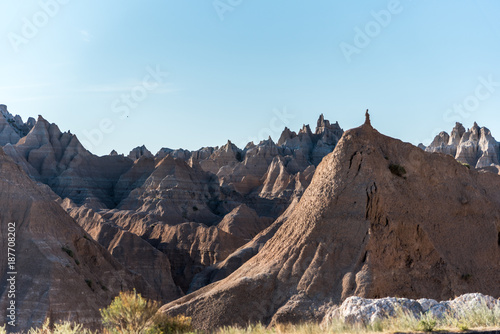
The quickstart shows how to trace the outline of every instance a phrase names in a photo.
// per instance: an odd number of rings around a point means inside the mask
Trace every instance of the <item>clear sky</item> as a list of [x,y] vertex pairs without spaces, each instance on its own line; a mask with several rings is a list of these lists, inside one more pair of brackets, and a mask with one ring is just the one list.
[[313,128],[320,113],[346,130],[364,122],[364,110],[369,107],[373,125],[382,133],[414,143],[428,144],[439,130],[450,131],[457,120],[467,128],[475,121],[489,128],[500,140],[500,1],[470,0],[333,1],[247,0],[147,0],[143,1],[115,0],[27,0],[22,1],[1,1],[0,10],[0,103],[7,104],[10,112],[24,117],[41,115],[64,131],[71,130],[94,153],[101,155],[115,149],[120,153],[127,153],[134,147],[144,144],[154,153],[162,147],[196,149],[205,146],[223,145],[229,138],[239,146],[249,141],[271,137],[276,141],[285,125],[297,132],[304,122]]

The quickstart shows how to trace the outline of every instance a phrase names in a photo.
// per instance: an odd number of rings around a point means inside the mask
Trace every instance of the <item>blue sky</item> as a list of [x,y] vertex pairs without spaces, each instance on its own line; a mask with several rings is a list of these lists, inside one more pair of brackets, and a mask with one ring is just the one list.
[[128,1],[28,0],[2,2],[0,14],[0,103],[7,104],[10,112],[26,118],[40,114],[64,131],[71,130],[92,152],[101,155],[115,149],[120,153],[127,153],[134,147],[144,144],[154,153],[162,147],[196,149],[201,147],[222,145],[229,139],[240,146],[249,141],[272,137],[277,140],[284,125],[296,131],[305,123],[314,127],[319,114],[347,129],[360,125],[364,119],[364,109],[370,108],[373,124],[380,132],[417,144],[422,141],[427,145],[440,130],[450,131],[457,120],[467,128],[475,121],[489,128],[500,139],[500,24],[497,17],[500,12],[500,1],[415,1],[407,0],[345,2],[320,0],[316,1],[213,0],[195,1],[170,0]]

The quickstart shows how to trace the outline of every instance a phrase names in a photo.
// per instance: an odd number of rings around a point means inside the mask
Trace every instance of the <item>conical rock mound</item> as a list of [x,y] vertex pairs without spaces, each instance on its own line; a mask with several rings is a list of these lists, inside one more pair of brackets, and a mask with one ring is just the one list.
[[193,317],[194,326],[206,328],[235,324],[244,325],[250,322],[291,322],[322,318],[329,303],[338,303],[353,295],[369,298],[376,298],[396,295],[400,297],[446,299],[468,292],[479,292],[498,297],[500,293],[500,194],[498,190],[500,179],[496,174],[473,172],[454,160],[451,156],[427,153],[412,145],[382,135],[372,128],[368,116],[365,125],[345,132],[334,151],[323,159],[302,198],[288,218],[260,252],[227,278],[164,306],[161,311],[171,314],[184,313]]

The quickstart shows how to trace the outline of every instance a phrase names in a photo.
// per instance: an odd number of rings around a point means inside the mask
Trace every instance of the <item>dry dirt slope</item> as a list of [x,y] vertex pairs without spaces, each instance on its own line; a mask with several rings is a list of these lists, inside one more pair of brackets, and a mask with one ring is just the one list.
[[482,292],[496,297],[500,297],[500,177],[490,173],[479,173],[471,170],[457,162],[450,156],[427,153],[412,145],[382,135],[374,130],[368,119],[364,125],[346,132],[333,152],[323,159],[310,185],[289,217],[260,252],[227,278],[199,290],[164,306],[161,311],[171,314],[184,313],[193,317],[194,326],[206,328],[259,321],[266,323],[279,321],[287,322],[322,317],[321,306],[329,302],[339,303],[348,296],[378,297],[391,296],[445,299],[467,292]]
[[147,294],[155,294],[142,277],[127,270],[121,265],[101,246],[90,237],[52,198],[50,190],[36,184],[0,149],[0,305],[3,317],[11,298],[7,295],[11,288],[7,285],[8,271],[7,254],[8,240],[7,236],[9,223],[15,223],[15,272],[16,270],[15,298],[17,310],[16,331],[41,325],[46,317],[50,317],[53,321],[62,320],[76,321],[86,326],[94,327],[99,324],[99,309],[108,305],[121,289],[128,290],[135,288]]

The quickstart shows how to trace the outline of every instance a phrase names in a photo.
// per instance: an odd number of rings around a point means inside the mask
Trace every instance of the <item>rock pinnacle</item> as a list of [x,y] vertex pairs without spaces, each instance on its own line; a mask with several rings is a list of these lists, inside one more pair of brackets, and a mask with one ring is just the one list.
[[371,126],[369,111],[367,108],[365,115],[365,124]]

